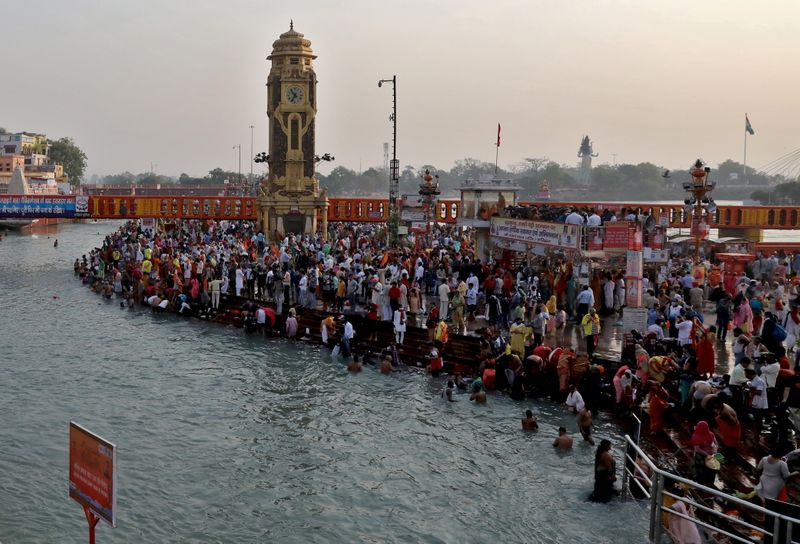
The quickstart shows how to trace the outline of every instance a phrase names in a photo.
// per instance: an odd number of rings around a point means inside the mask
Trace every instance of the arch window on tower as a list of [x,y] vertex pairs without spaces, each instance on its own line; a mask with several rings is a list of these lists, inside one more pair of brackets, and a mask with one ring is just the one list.
[[299,117],[293,116],[290,120],[290,149],[295,150],[299,150],[299,131],[300,133],[299,124]]

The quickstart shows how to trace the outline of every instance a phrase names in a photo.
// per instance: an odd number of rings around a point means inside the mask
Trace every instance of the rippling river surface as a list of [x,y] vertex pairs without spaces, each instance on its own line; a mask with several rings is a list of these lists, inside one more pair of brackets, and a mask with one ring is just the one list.
[[[473,406],[463,395],[453,404],[439,398],[442,382],[411,371],[385,377],[370,369],[353,376],[317,347],[275,339],[248,338],[238,329],[120,308],[88,292],[72,275],[72,260],[99,244],[116,223],[66,225],[34,235],[10,234],[0,242],[0,541],[5,543],[86,542],[87,526],[81,507],[67,497],[68,461],[68,423],[71,418],[118,445],[118,528],[98,525],[98,543],[249,542],[604,543],[645,542],[647,514],[644,505],[631,502],[600,505],[585,502],[592,486],[593,449],[576,439],[574,452],[558,456],[550,446],[560,423],[578,434],[574,419],[558,406],[491,395],[487,406]],[[543,425],[535,435],[519,431],[519,418],[527,407],[537,412]],[[614,427],[601,417],[596,435],[611,438],[619,451],[620,437]]]

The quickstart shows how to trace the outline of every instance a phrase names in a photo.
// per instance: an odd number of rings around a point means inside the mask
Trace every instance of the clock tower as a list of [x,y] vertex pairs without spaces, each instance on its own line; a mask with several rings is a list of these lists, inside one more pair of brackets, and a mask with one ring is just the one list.
[[295,234],[314,233],[321,230],[324,236],[327,230],[327,199],[315,177],[315,120],[317,104],[317,83],[313,62],[316,57],[311,48],[311,42],[293,28],[292,22],[289,29],[273,43],[273,50],[267,58],[272,63],[267,80],[267,113],[269,120],[269,174],[266,182],[262,185],[259,200],[263,229],[270,239],[275,239],[291,233]]

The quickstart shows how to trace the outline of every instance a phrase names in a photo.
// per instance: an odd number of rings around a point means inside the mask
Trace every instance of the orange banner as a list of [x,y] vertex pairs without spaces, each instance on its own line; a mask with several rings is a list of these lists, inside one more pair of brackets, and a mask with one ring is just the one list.
[[69,432],[69,496],[84,506],[89,508],[99,517],[114,528],[116,524],[116,447],[111,443],[94,434],[71,420]]

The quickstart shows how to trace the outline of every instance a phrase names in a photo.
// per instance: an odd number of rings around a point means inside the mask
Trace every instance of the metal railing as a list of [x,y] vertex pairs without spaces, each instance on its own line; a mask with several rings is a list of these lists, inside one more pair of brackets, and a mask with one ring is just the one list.
[[[775,544],[790,544],[800,542],[792,538],[793,532],[800,533],[800,519],[775,512],[661,469],[644,453],[630,436],[625,435],[626,447],[623,477],[622,500],[626,500],[631,494],[631,489],[636,489],[650,501],[649,543],[659,544],[665,529],[662,524],[663,513],[693,522],[708,542],[720,542],[727,538],[729,542],[752,544],[760,541],[753,538],[757,534],[763,535],[761,542],[771,542]],[[684,514],[664,505],[665,496],[681,501],[691,509],[703,513],[699,518]],[[734,516],[714,509],[714,503],[726,506],[728,511],[732,508],[750,515]],[[668,491],[669,484],[681,484],[685,491],[685,497]],[[763,517],[764,522],[761,527],[744,520]],[[703,496],[707,501],[698,500],[698,495]]]

